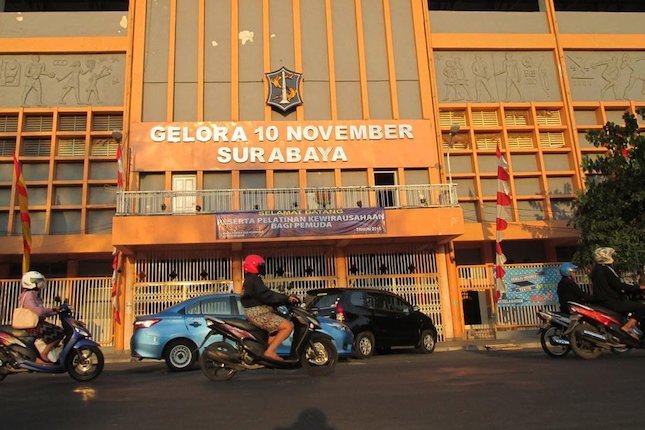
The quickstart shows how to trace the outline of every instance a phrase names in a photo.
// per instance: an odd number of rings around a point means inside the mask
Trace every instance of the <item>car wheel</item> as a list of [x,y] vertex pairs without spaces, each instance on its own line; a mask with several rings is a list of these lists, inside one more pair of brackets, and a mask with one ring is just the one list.
[[175,340],[168,344],[165,351],[164,358],[167,366],[170,371],[185,371],[191,369],[195,363],[197,358],[196,346],[191,341],[185,340]]
[[375,346],[375,342],[374,337],[372,333],[365,331],[367,332],[362,332],[356,335],[354,342],[353,354],[355,358],[362,359],[369,358],[373,354]]
[[436,337],[435,333],[431,330],[422,331],[417,349],[421,353],[432,353],[436,346]]

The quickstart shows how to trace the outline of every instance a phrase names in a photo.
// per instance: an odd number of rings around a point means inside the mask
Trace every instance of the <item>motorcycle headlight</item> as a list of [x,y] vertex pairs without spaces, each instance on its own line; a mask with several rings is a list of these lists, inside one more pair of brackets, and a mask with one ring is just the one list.
[[87,328],[81,325],[75,325],[74,328],[75,331],[81,335],[85,337],[89,338],[91,337],[91,333],[87,330]]

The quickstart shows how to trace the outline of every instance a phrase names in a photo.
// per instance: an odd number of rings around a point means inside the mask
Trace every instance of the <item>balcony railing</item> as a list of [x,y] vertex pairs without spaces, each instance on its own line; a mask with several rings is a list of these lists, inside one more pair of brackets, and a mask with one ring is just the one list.
[[117,193],[117,215],[158,215],[232,212],[274,210],[361,208],[381,207],[386,208],[449,207],[458,205],[455,184],[439,184],[435,185],[425,185],[330,187],[297,189],[289,188],[259,189],[233,189],[178,191],[123,191]]

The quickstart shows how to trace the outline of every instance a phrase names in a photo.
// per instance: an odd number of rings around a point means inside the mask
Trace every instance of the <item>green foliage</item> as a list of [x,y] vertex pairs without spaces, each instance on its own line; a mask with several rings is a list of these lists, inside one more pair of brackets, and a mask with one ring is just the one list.
[[[632,113],[624,113],[625,126],[622,126],[609,122],[600,130],[590,131],[586,137],[594,146],[607,148],[608,152],[596,158],[585,157],[582,164],[584,172],[588,175],[586,182],[587,191],[579,195],[574,203],[573,225],[582,232],[579,247],[573,260],[582,267],[591,264],[593,250],[601,246],[613,247],[617,252],[616,269],[630,271],[642,269],[645,262],[645,137],[639,133],[637,119]],[[645,111],[639,110],[638,114],[645,120]]]

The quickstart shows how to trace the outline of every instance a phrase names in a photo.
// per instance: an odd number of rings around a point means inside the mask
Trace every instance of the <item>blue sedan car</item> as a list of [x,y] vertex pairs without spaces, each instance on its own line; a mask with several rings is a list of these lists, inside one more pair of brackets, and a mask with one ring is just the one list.
[[[130,342],[131,352],[132,357],[139,359],[164,359],[170,371],[179,371],[191,369],[198,357],[194,352],[201,343],[209,330],[206,325],[205,316],[222,317],[234,317],[245,318],[239,295],[235,294],[214,294],[197,297],[187,300],[156,314],[137,317],[134,322],[134,332]],[[334,340],[339,357],[348,357],[352,354],[353,335],[351,331],[344,323],[325,317],[319,317],[323,332],[331,336]],[[281,355],[288,356],[291,348],[291,336],[279,348],[277,352]],[[221,336],[212,336],[207,343],[222,341]]]

